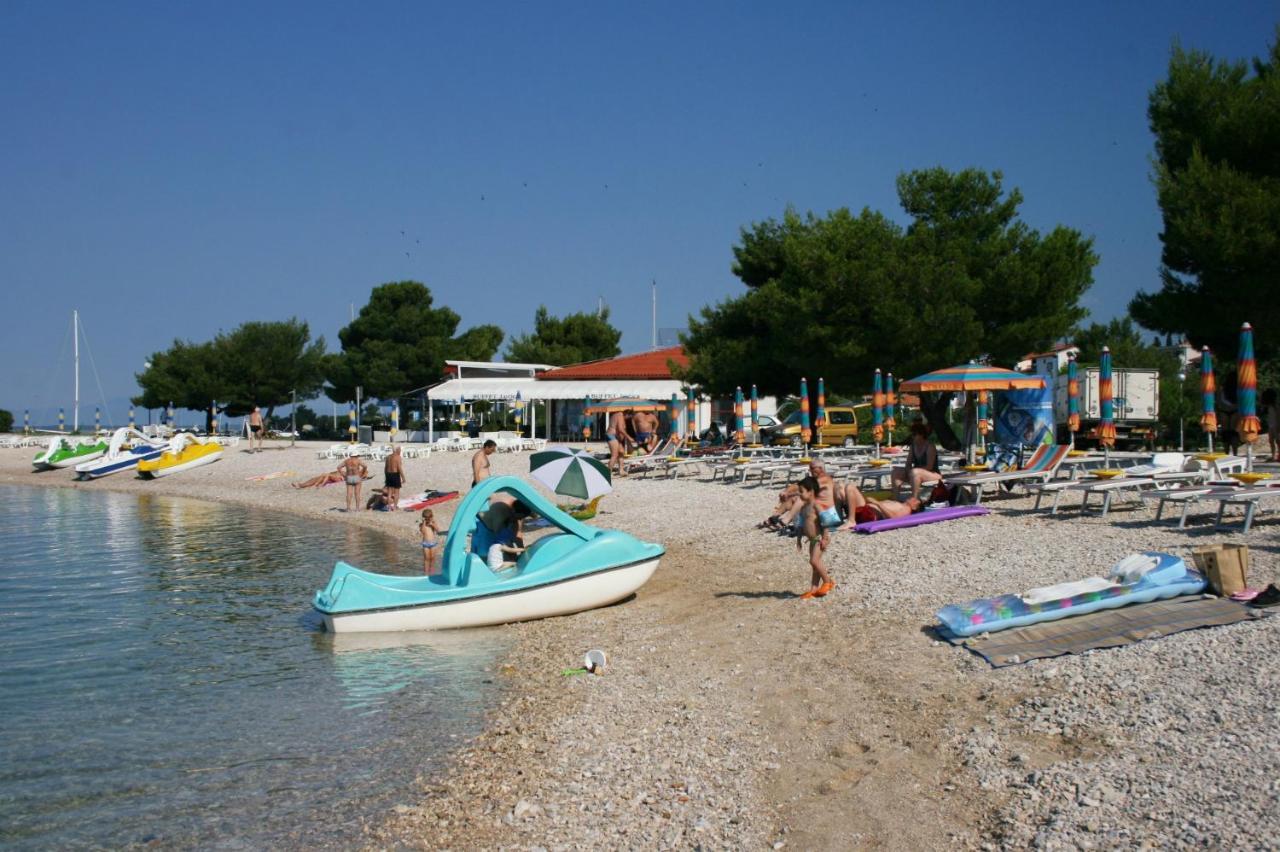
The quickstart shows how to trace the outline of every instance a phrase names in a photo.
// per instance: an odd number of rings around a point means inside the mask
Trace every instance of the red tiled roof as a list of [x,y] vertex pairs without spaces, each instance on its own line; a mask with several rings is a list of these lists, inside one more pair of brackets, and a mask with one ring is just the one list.
[[536,377],[540,380],[648,379],[656,380],[673,378],[668,365],[669,360],[682,367],[689,365],[682,346],[675,346],[643,353],[596,360],[568,366],[559,369],[540,372]]

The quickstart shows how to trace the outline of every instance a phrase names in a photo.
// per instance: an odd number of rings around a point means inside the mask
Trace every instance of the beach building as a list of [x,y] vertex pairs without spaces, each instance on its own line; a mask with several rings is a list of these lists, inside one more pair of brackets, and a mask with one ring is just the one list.
[[[542,421],[535,419],[535,409],[530,405],[527,420],[529,435],[559,441],[581,440],[581,418],[588,399],[594,402],[623,398],[639,398],[667,404],[674,393],[684,405],[688,386],[672,375],[672,368],[687,366],[688,360],[682,346],[674,346],[560,367],[548,365],[493,362],[446,361],[446,375],[441,382],[426,389],[427,420],[434,425],[436,407],[466,405],[479,401],[513,404],[517,401],[546,403],[546,414]],[[715,416],[723,419],[724,410],[732,411],[733,401],[698,398],[696,417],[699,430],[707,428]],[[761,398],[759,412],[772,415],[777,409],[774,398]],[[603,418],[592,423],[592,438],[599,439],[603,433]],[[660,413],[664,431],[668,428],[667,412]],[[432,427],[424,437],[431,442],[437,438]]]

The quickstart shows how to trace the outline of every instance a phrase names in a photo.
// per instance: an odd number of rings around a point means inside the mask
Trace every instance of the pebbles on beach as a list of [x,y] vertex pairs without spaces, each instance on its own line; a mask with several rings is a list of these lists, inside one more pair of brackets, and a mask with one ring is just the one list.
[[[897,847],[1254,847],[1271,845],[1280,822],[1280,712],[1275,661],[1280,650],[1280,618],[1180,634],[1132,646],[997,670],[928,634],[935,610],[948,603],[1098,574],[1127,553],[1151,549],[1187,556],[1194,547],[1227,539],[1251,545],[1255,585],[1275,579],[1280,525],[1264,515],[1248,537],[1195,522],[1187,532],[1153,521],[1149,508],[1113,511],[1109,518],[1032,511],[1029,499],[999,499],[991,515],[869,536],[836,532],[827,559],[839,586],[820,602],[792,599],[808,582],[808,568],[791,541],[753,528],[773,505],[773,490],[684,479],[621,479],[594,523],[665,544],[669,553],[657,575],[633,600],[594,612],[506,627],[517,640],[510,657],[493,665],[508,688],[480,738],[461,745],[451,770],[423,781],[368,837],[373,846],[553,848],[615,847],[798,848],[871,845]],[[230,450],[224,461],[155,483],[110,479],[78,486],[216,499],[376,526],[396,536],[416,536],[414,513],[340,513],[342,486],[300,493],[287,483],[335,466],[314,458],[315,444],[251,455]],[[409,492],[466,487],[468,453],[406,461]],[[69,473],[28,474],[26,454],[0,450],[0,482],[51,484]],[[611,661],[606,675],[561,676],[590,647],[604,648]],[[497,473],[527,472],[528,456],[499,454],[492,458]],[[245,476],[292,469],[294,477],[247,483]],[[448,522],[456,502],[438,507],[441,524]],[[316,566],[320,582],[332,566]]]

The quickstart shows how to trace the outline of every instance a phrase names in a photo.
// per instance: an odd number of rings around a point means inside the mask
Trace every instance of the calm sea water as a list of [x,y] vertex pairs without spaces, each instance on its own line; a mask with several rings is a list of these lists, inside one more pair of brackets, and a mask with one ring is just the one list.
[[451,746],[477,731],[481,714],[497,689],[488,671],[506,640],[494,632],[347,636],[326,634],[308,604],[338,558],[378,570],[421,563],[413,544],[353,528],[193,501],[65,490],[0,488],[0,722],[0,847],[116,847],[133,844],[187,847],[262,848],[280,845],[348,846],[388,805],[413,800],[415,777],[436,765]]

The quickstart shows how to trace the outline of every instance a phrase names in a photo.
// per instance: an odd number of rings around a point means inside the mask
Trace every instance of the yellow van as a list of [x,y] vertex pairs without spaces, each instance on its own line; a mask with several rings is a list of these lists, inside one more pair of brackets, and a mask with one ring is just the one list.
[[[828,406],[826,410],[827,422],[822,431],[822,441],[827,444],[851,447],[857,442],[858,426],[855,410],[850,406]],[[801,412],[796,409],[782,423],[762,430],[763,443],[771,445],[789,445],[795,447],[802,447],[801,424]],[[810,427],[813,432],[812,441],[816,443],[818,439],[817,430]]]

